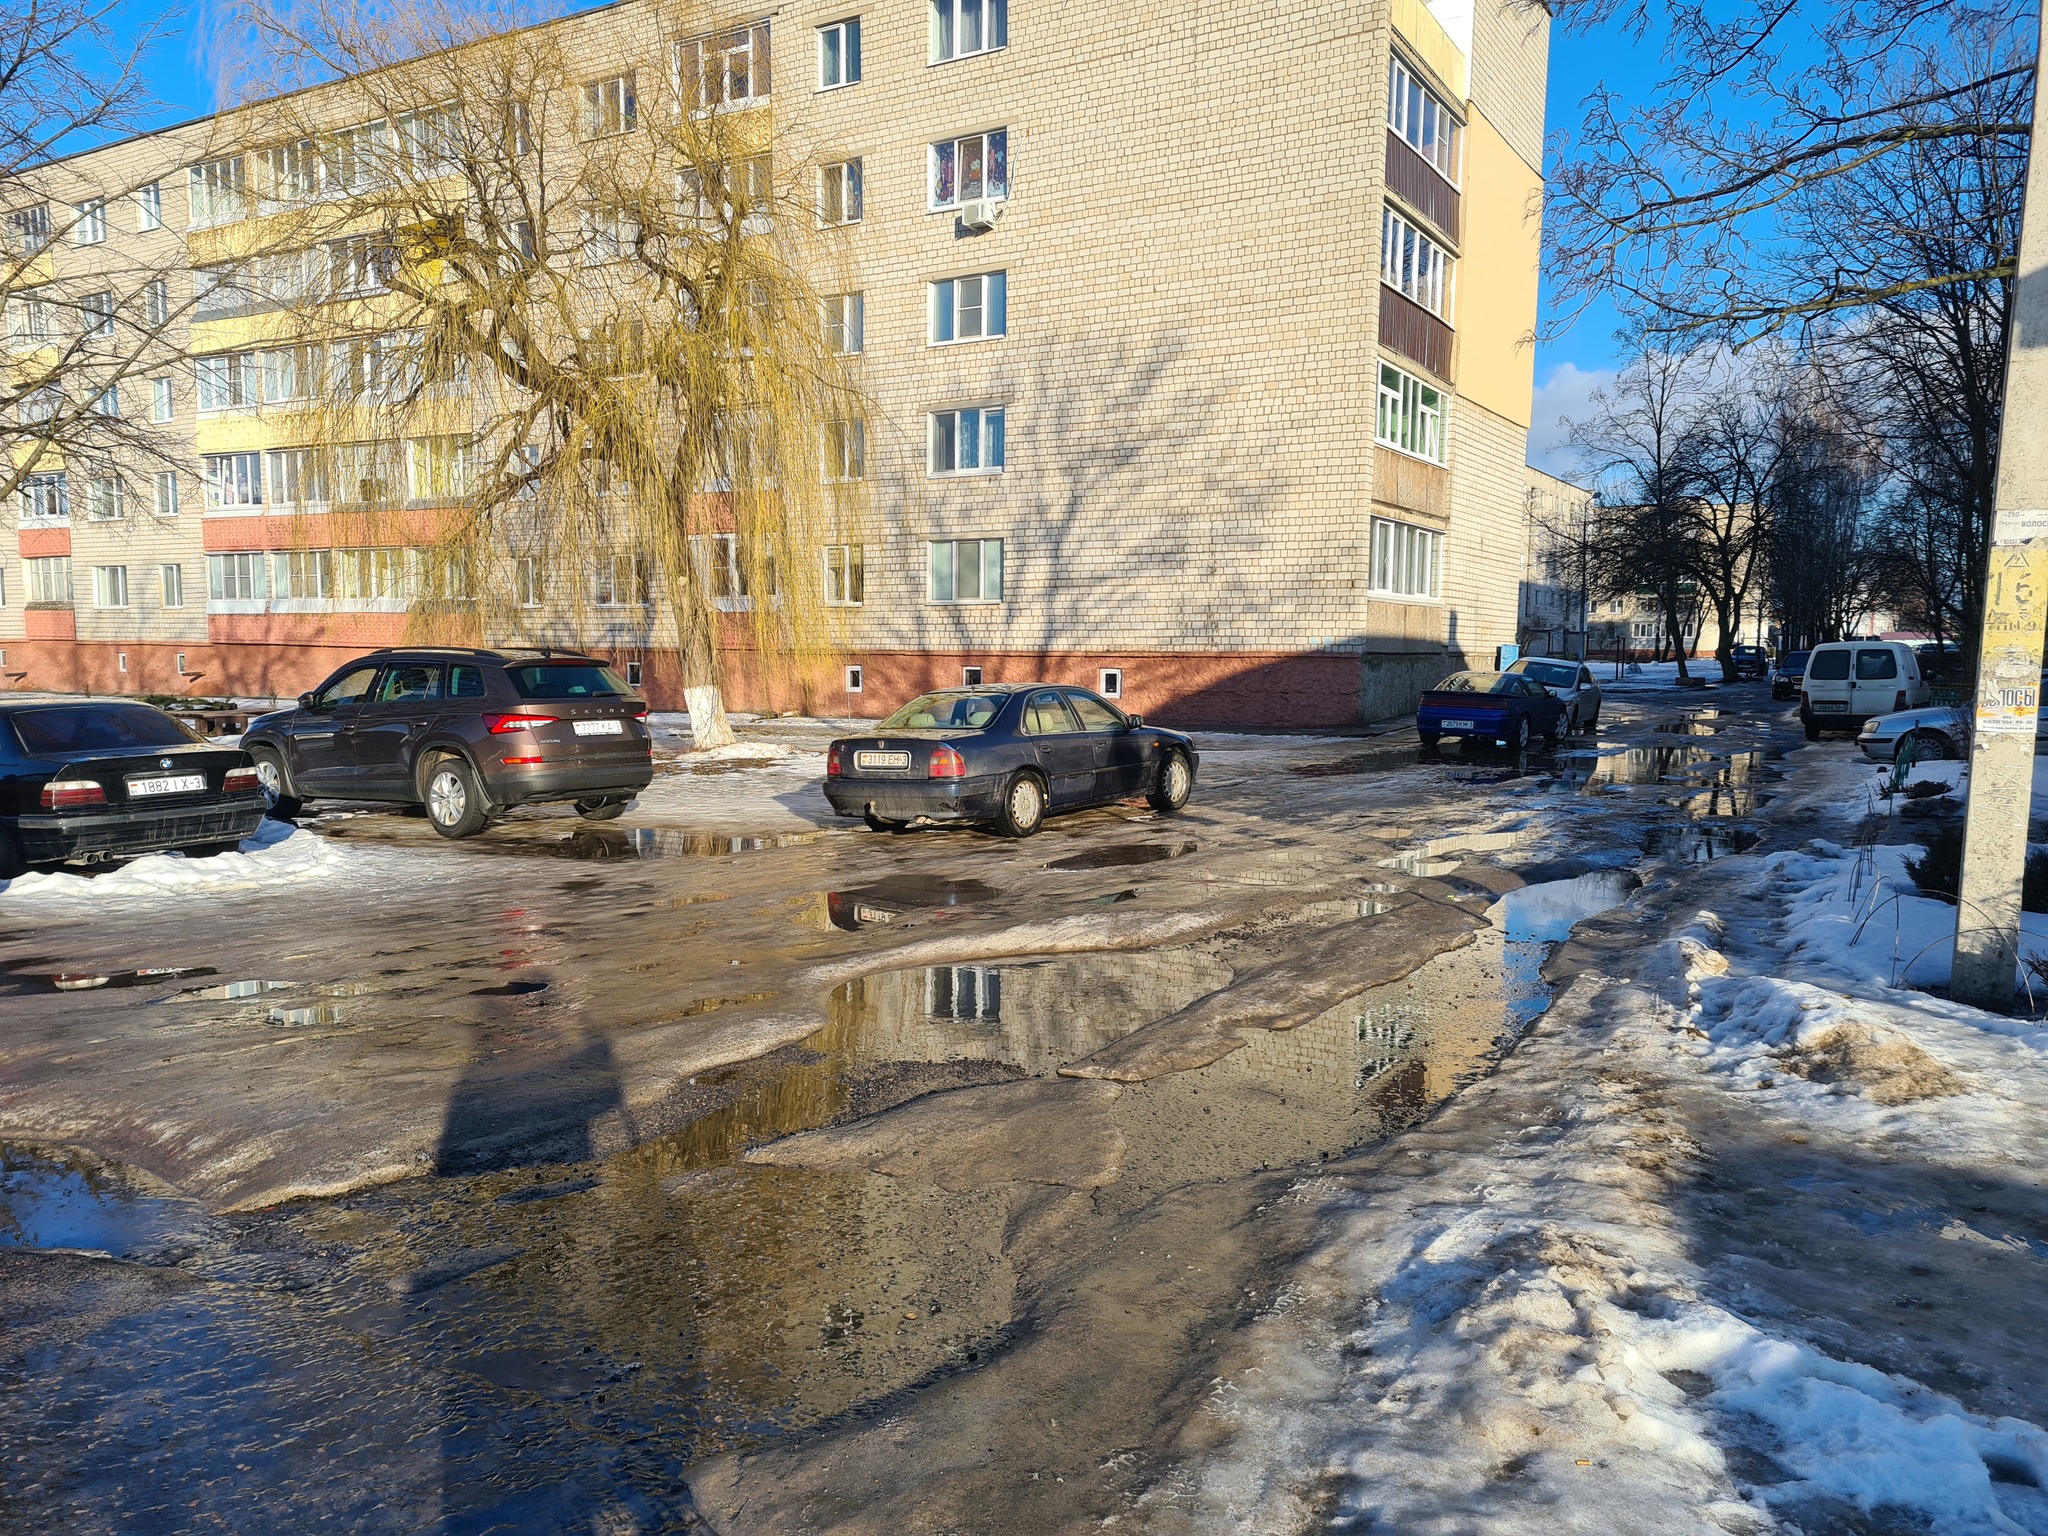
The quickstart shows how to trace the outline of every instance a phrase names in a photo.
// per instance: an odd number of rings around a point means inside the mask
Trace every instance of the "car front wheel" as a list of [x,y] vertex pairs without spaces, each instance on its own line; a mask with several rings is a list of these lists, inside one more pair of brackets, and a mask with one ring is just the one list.
[[1012,778],[1004,789],[997,820],[1002,832],[1013,838],[1027,837],[1039,830],[1044,817],[1046,802],[1044,785],[1033,773],[1021,772]]
[[1160,767],[1157,782],[1148,796],[1148,801],[1154,810],[1164,813],[1175,813],[1185,806],[1192,792],[1192,772],[1184,754],[1178,751],[1169,751]]
[[474,771],[466,761],[458,758],[444,758],[432,765],[425,775],[423,798],[429,821],[438,834],[452,839],[468,837],[482,830],[489,819],[484,796]]
[[1907,761],[1920,762],[1953,760],[1960,755],[1955,744],[1938,731],[1920,730],[1911,733],[1896,745],[1894,753],[1895,767]]
[[291,795],[280,759],[272,752],[260,749],[253,752],[252,756],[259,783],[266,798],[266,814],[277,819],[288,819],[298,814],[303,804],[301,798]]
[[1511,749],[1518,752],[1525,751],[1529,745],[1531,737],[1529,718],[1525,715],[1518,717],[1507,744]]

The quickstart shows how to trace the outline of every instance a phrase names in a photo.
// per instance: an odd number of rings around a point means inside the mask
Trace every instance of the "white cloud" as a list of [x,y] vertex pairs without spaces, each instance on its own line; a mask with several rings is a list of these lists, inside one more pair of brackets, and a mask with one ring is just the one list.
[[1577,467],[1577,458],[1568,441],[1569,424],[1590,414],[1592,393],[1612,384],[1618,375],[1615,369],[1586,370],[1569,361],[1556,364],[1534,392],[1532,423],[1528,438],[1528,459],[1531,464],[1551,474],[1571,479]]

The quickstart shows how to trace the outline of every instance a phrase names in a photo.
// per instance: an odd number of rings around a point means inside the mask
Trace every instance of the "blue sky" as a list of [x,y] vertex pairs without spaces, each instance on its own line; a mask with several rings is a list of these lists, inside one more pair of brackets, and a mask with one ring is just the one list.
[[[1535,362],[1536,395],[1530,446],[1531,461],[1560,474],[1568,470],[1569,458],[1562,450],[1558,418],[1583,413],[1589,394],[1613,376],[1617,316],[1603,304],[1582,313],[1562,336],[1538,346]],[[1584,97],[1602,83],[1650,79],[1657,62],[1653,46],[1636,47],[1611,33],[1583,34],[1557,26],[1552,34],[1546,126],[1555,145],[1558,135],[1576,133]],[[158,122],[179,121],[213,109],[215,76],[204,33],[209,7],[199,0],[171,12],[154,47],[150,76],[161,107]],[[126,0],[121,12],[131,33],[158,12],[151,0]]]

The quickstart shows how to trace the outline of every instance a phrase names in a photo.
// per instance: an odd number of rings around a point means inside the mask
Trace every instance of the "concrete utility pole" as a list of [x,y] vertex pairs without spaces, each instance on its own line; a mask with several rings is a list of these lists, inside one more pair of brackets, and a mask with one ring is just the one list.
[[[2037,54],[2035,127],[2029,157],[2005,379],[1995,509],[1988,561],[1951,993],[1959,1001],[2003,1013],[2013,1007],[2044,636],[2048,623],[2048,154],[2040,153],[2044,45]],[[2042,39],[2048,45],[2048,0],[2044,0]]]

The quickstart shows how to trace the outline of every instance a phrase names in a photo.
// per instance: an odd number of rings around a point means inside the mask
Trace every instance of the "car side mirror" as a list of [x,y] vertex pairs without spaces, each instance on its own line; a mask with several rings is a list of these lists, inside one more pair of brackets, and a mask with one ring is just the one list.
[[1130,714],[1125,717],[1127,726],[1131,728],[1143,727],[1144,720],[1142,715],[1134,714]]
[[309,711],[317,711],[322,707],[314,694],[309,692],[300,694],[298,700],[299,706]]

